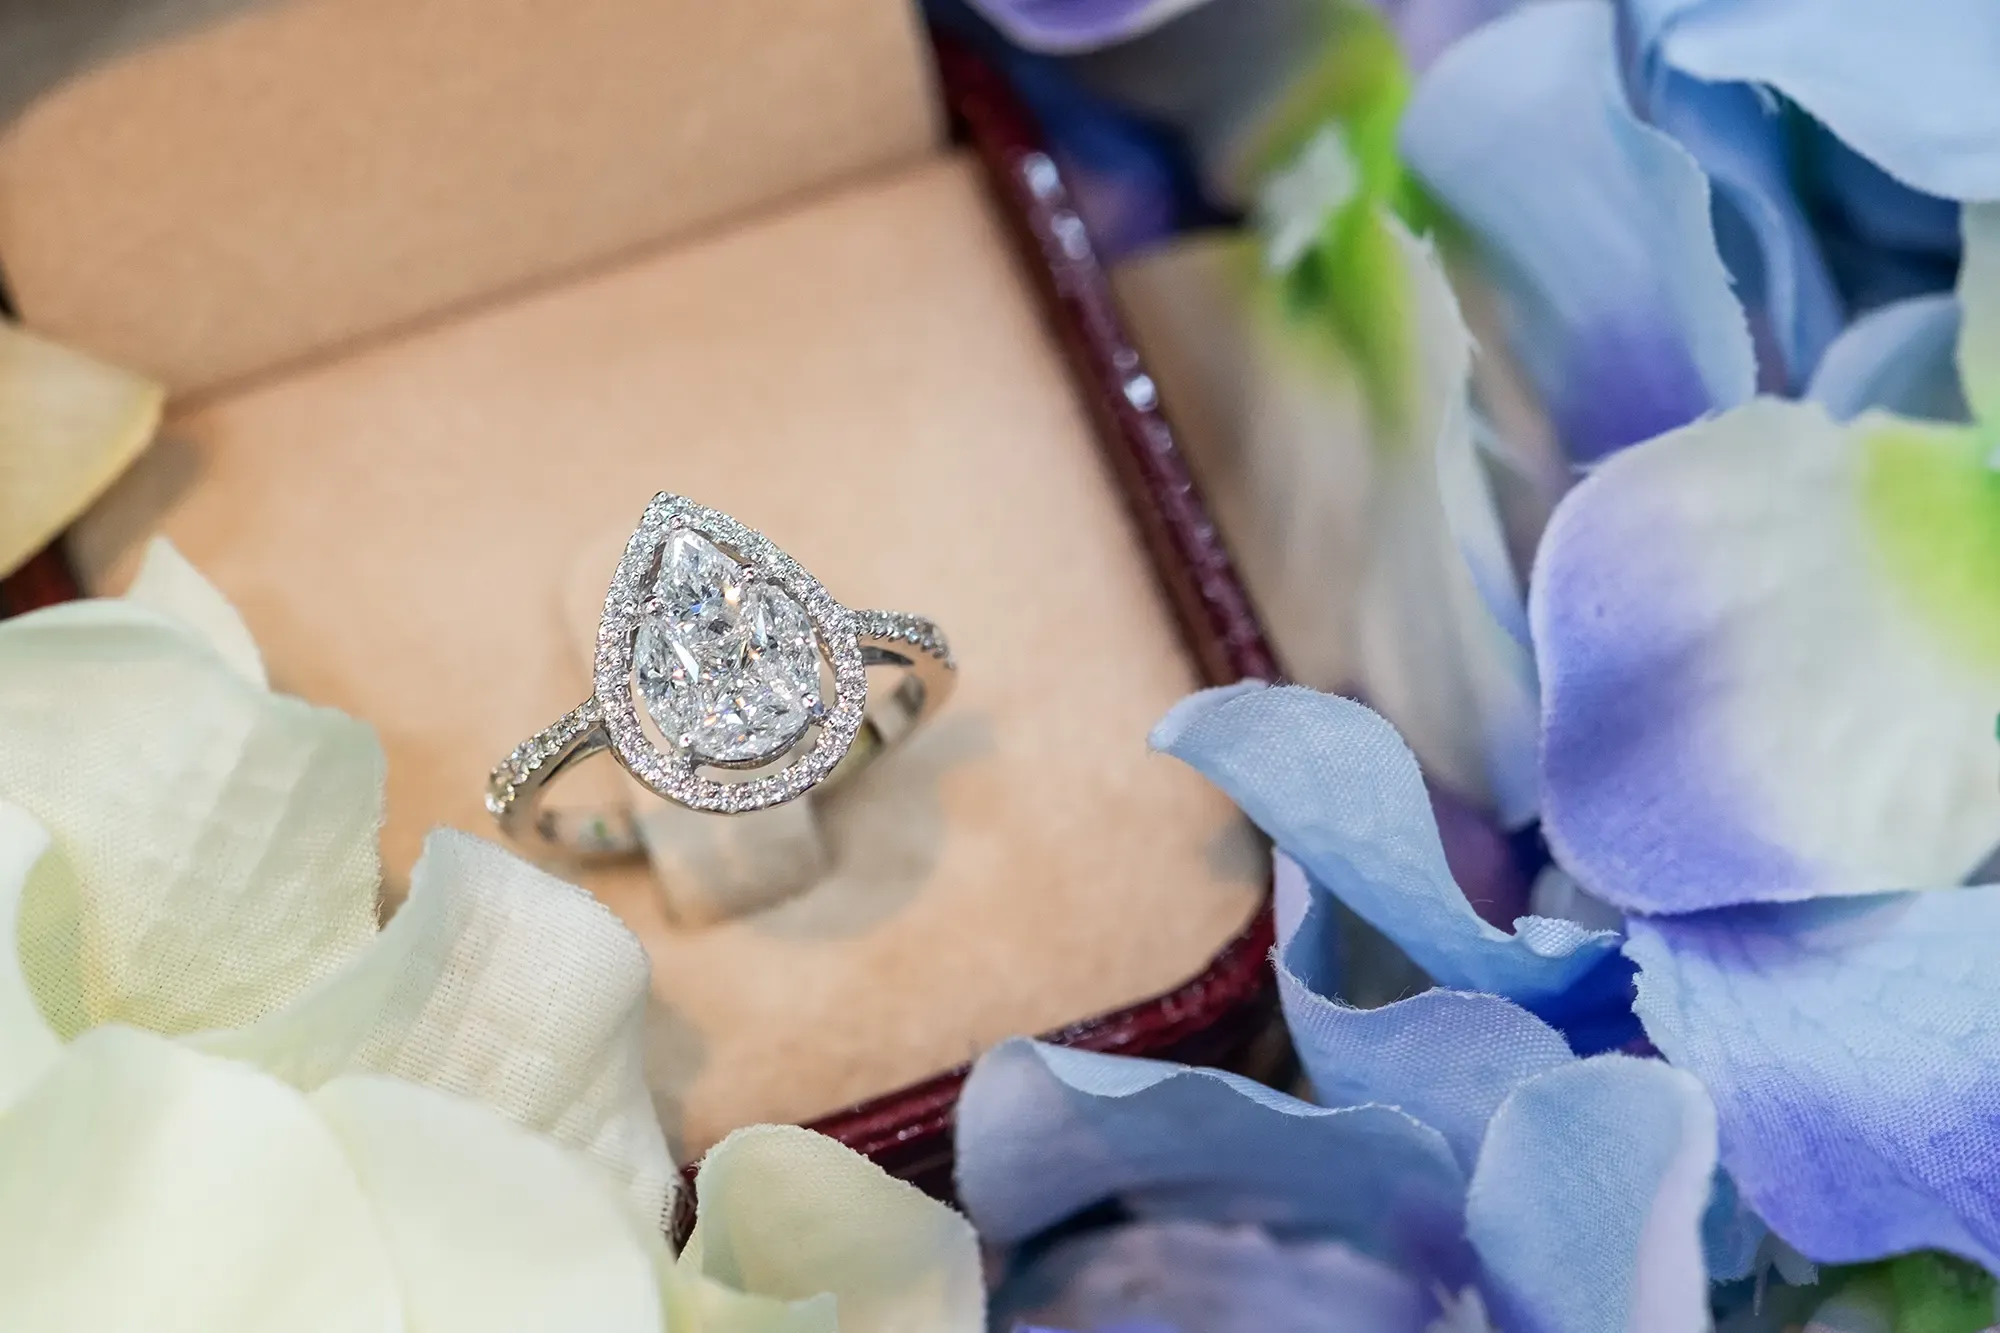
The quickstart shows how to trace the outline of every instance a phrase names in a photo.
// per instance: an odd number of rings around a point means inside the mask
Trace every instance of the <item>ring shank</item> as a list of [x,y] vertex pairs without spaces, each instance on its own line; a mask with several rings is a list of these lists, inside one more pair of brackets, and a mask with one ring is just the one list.
[[[572,809],[544,807],[547,787],[576,766],[612,748],[600,707],[594,697],[518,746],[490,775],[486,803],[504,836],[576,859],[595,861],[636,857],[647,852],[639,821],[628,808]],[[825,778],[803,794],[816,794],[848,780],[903,740],[944,703],[955,685],[956,669],[947,643],[932,621],[900,612],[856,612],[857,636],[865,667],[897,667],[902,673],[892,688],[878,693],[872,681],[862,724],[846,754]]]

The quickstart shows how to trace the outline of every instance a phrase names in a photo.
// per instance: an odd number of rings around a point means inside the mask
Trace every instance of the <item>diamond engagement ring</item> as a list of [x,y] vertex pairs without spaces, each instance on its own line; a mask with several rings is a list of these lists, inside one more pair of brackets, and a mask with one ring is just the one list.
[[[566,852],[597,856],[634,854],[642,849],[631,815],[544,810],[541,798],[548,783],[582,761],[607,750],[649,790],[696,811],[738,815],[780,805],[858,769],[939,707],[953,689],[955,666],[943,634],[923,616],[845,608],[791,557],[735,518],[664,492],[650,502],[613,575],[597,637],[592,697],[515,749],[490,775],[486,803],[503,833],[518,839],[530,834]],[[870,686],[867,667],[900,667],[901,679],[878,695]]]

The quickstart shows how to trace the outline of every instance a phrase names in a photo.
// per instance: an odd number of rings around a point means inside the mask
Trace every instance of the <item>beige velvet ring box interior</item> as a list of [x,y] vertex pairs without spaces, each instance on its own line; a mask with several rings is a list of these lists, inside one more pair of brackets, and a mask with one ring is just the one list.
[[640,935],[656,966],[651,1076],[670,1134],[691,1155],[744,1122],[809,1119],[955,1066],[1002,1037],[1053,1029],[1169,989],[1193,975],[1261,909],[1268,866],[1231,806],[1190,770],[1145,749],[1149,725],[1201,681],[975,162],[945,141],[925,41],[912,12],[881,0],[269,0],[70,79],[0,137],[0,262],[30,326],[168,379],[176,398],[159,444],[69,539],[87,588],[116,592],[147,537],[163,532],[242,609],[280,687],[373,724],[389,757],[384,859],[393,883],[437,824],[490,834],[483,779],[507,750],[588,694],[589,601],[649,497],[670,489],[729,512],[782,545],[848,606],[919,610],[947,629],[960,665],[959,691],[932,725],[823,806],[832,872],[802,895],[757,912],[691,923],[672,914],[643,866],[576,873]]

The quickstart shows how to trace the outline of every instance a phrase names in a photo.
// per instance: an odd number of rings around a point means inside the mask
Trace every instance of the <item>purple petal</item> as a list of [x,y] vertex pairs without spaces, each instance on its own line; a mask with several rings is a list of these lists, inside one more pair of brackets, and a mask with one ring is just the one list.
[[1134,1224],[1086,1233],[1060,1242],[1009,1277],[992,1302],[999,1328],[1022,1316],[1086,1333],[1136,1333],[1141,1329],[1184,1329],[1191,1333],[1418,1333],[1425,1325],[1427,1299],[1412,1279],[1335,1241],[1279,1243],[1258,1229],[1178,1221]]
[[1641,967],[1638,1007],[1649,1036],[1674,1064],[1702,1080],[1718,1107],[1722,1161],[1746,1199],[1782,1239],[1818,1262],[1858,1262],[1928,1247],[2000,1268],[2000,971],[1993,966],[1993,942],[2000,937],[2000,886],[1723,909],[1678,919],[1633,920],[1627,951]]
[[1054,54],[1079,53],[1118,43],[1155,29],[1180,14],[1199,6],[1206,0],[969,0],[970,4],[1018,45],[1032,51]]
[[1610,6],[1588,0],[1545,0],[1496,20],[1451,47],[1419,83],[1401,128],[1404,151],[1423,180],[1474,233],[1506,295],[1515,349],[1539,389],[1572,459],[1584,463],[1751,395],[1757,370],[1746,321],[1714,241],[1707,179],[1685,148],[1636,117],[1625,97]]

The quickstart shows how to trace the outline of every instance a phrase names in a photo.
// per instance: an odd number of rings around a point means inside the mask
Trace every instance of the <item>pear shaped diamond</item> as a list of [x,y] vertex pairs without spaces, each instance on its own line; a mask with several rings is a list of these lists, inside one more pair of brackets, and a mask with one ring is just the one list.
[[677,528],[662,546],[653,597],[639,621],[632,660],[638,691],[655,723],[669,739],[699,760],[730,765],[756,764],[782,756],[821,712],[819,659],[810,621],[798,602],[776,584],[751,579],[743,567],[699,533]]

